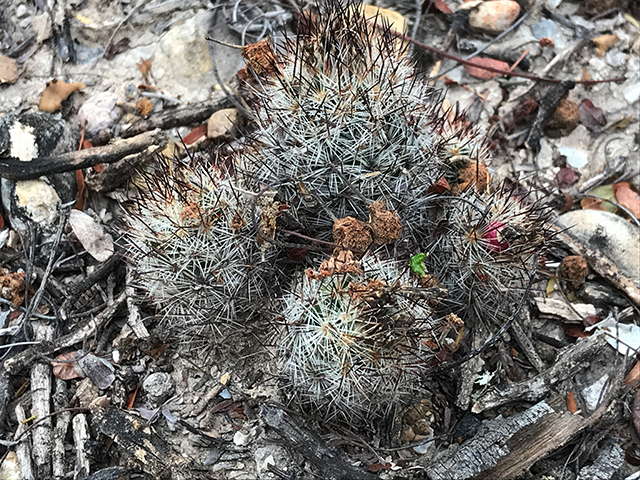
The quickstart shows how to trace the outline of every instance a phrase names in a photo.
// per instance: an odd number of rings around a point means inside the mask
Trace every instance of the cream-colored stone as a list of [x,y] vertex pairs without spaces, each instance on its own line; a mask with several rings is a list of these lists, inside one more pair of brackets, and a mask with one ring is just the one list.
[[229,108],[220,110],[211,115],[208,121],[207,135],[209,139],[216,140],[222,140],[227,139],[235,134],[239,120],[239,113],[237,109],[233,108]]
[[520,11],[520,7],[517,2],[510,0],[493,0],[486,1],[476,5],[469,13],[469,23],[472,29],[492,34],[497,34],[501,33],[513,24]]
[[45,227],[53,226],[58,214],[58,208],[61,202],[56,190],[43,180],[39,179],[35,180],[16,181],[15,190],[18,205],[24,209],[28,217],[35,222]]
[[4,56],[0,54],[0,84],[5,83],[12,84],[16,82],[19,76],[19,72],[15,60],[9,57]]

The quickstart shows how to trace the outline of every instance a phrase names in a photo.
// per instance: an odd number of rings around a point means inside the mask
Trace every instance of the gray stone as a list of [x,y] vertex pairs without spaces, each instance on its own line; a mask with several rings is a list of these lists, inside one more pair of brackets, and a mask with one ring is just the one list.
[[42,13],[42,14],[32,17],[31,21],[31,25],[35,32],[36,36],[37,43],[42,43],[51,37],[52,33],[52,23],[50,15],[46,12]]
[[143,388],[150,400],[155,405],[159,405],[169,398],[174,389],[173,383],[170,375],[163,372],[156,372],[148,376],[143,383]]
[[568,233],[578,241],[588,248],[599,251],[616,265],[620,272],[631,280],[640,288],[640,229],[633,224],[621,217],[612,213],[594,210],[575,210],[562,215],[555,221],[561,228],[569,228]]
[[[154,54],[152,58],[153,74],[158,86],[184,101],[205,101],[209,99],[214,87],[218,83],[213,72],[209,54],[209,46],[204,36],[208,34],[226,42],[237,43],[237,38],[229,34],[226,26],[213,25],[214,16],[212,12],[202,11],[193,17],[173,27],[161,37]],[[238,51],[223,47],[215,46],[216,56],[216,65],[223,82],[228,82],[244,63]]]
[[122,114],[122,109],[115,104],[119,100],[119,96],[111,92],[101,92],[92,96],[85,101],[79,110],[77,115],[79,126],[86,125],[86,134],[90,137],[102,130],[110,127],[116,123]]
[[103,262],[113,255],[114,249],[113,239],[110,234],[106,233],[103,227],[96,222],[92,217],[85,213],[75,209],[70,212],[69,223],[76,237],[88,253],[98,261]]

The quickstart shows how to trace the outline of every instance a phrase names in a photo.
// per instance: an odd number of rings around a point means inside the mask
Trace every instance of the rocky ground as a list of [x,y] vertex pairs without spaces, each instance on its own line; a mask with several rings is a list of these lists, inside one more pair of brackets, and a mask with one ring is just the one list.
[[[135,273],[121,258],[120,202],[129,196],[133,168],[152,165],[158,153],[181,155],[182,139],[192,149],[227,146],[247,125],[230,97],[238,88],[237,72],[245,65],[239,51],[223,44],[244,45],[290,30],[300,10],[315,6],[295,2],[118,1],[4,1],[0,15],[0,173],[2,180],[0,354],[4,363],[0,373],[0,479],[90,478],[95,479],[145,478],[296,479],[308,478],[549,479],[640,479],[640,401],[634,349],[640,348],[640,203],[639,192],[640,6],[637,0],[442,1],[377,3],[405,17],[410,37],[460,58],[484,58],[480,64],[525,75],[507,76],[460,63],[413,44],[412,54],[450,101],[466,111],[468,120],[490,134],[493,156],[490,172],[495,181],[519,182],[550,203],[560,234],[537,284],[532,299],[501,339],[470,361],[432,376],[412,415],[399,411],[397,430],[384,438],[299,415],[281,391],[269,350],[254,347],[262,332],[226,331],[216,339],[198,339],[185,344],[165,335],[154,311],[135,286]],[[481,346],[495,331],[465,335],[461,353]],[[554,276],[577,281],[576,288]],[[579,82],[549,83],[542,78]],[[222,43],[207,42],[206,34]]]

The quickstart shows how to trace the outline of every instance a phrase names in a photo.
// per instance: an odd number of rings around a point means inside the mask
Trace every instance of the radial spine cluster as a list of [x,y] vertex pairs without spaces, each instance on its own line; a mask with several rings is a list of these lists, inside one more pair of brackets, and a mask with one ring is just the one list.
[[225,170],[213,169],[198,156],[186,164],[179,161],[163,160],[153,173],[144,173],[141,178],[136,201],[127,205],[126,225],[130,256],[135,265],[140,284],[164,315],[184,335],[194,335],[214,325],[237,321],[255,308],[254,304],[264,292],[261,276],[264,272],[255,242],[243,241],[250,229],[251,202],[245,198]]

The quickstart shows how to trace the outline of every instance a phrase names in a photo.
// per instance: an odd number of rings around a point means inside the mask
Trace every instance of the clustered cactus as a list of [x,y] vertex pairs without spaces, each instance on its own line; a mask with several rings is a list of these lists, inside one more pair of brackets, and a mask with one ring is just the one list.
[[[256,122],[243,147],[223,167],[198,156],[187,165],[166,161],[150,174],[126,214],[132,260],[137,266],[140,282],[169,323],[181,330],[242,323],[257,316],[269,318],[285,388],[306,411],[353,423],[389,413],[395,404],[407,400],[419,388],[424,372],[458,348],[465,330],[480,322],[501,324],[514,308],[513,294],[521,291],[547,238],[545,209],[505,187],[493,187],[486,165],[490,154],[485,138],[421,76],[407,53],[407,44],[379,18],[365,18],[358,5],[331,0],[316,14],[306,15],[297,36],[278,43],[262,41],[242,50],[247,60],[244,90]],[[271,280],[286,277],[289,283]]]

